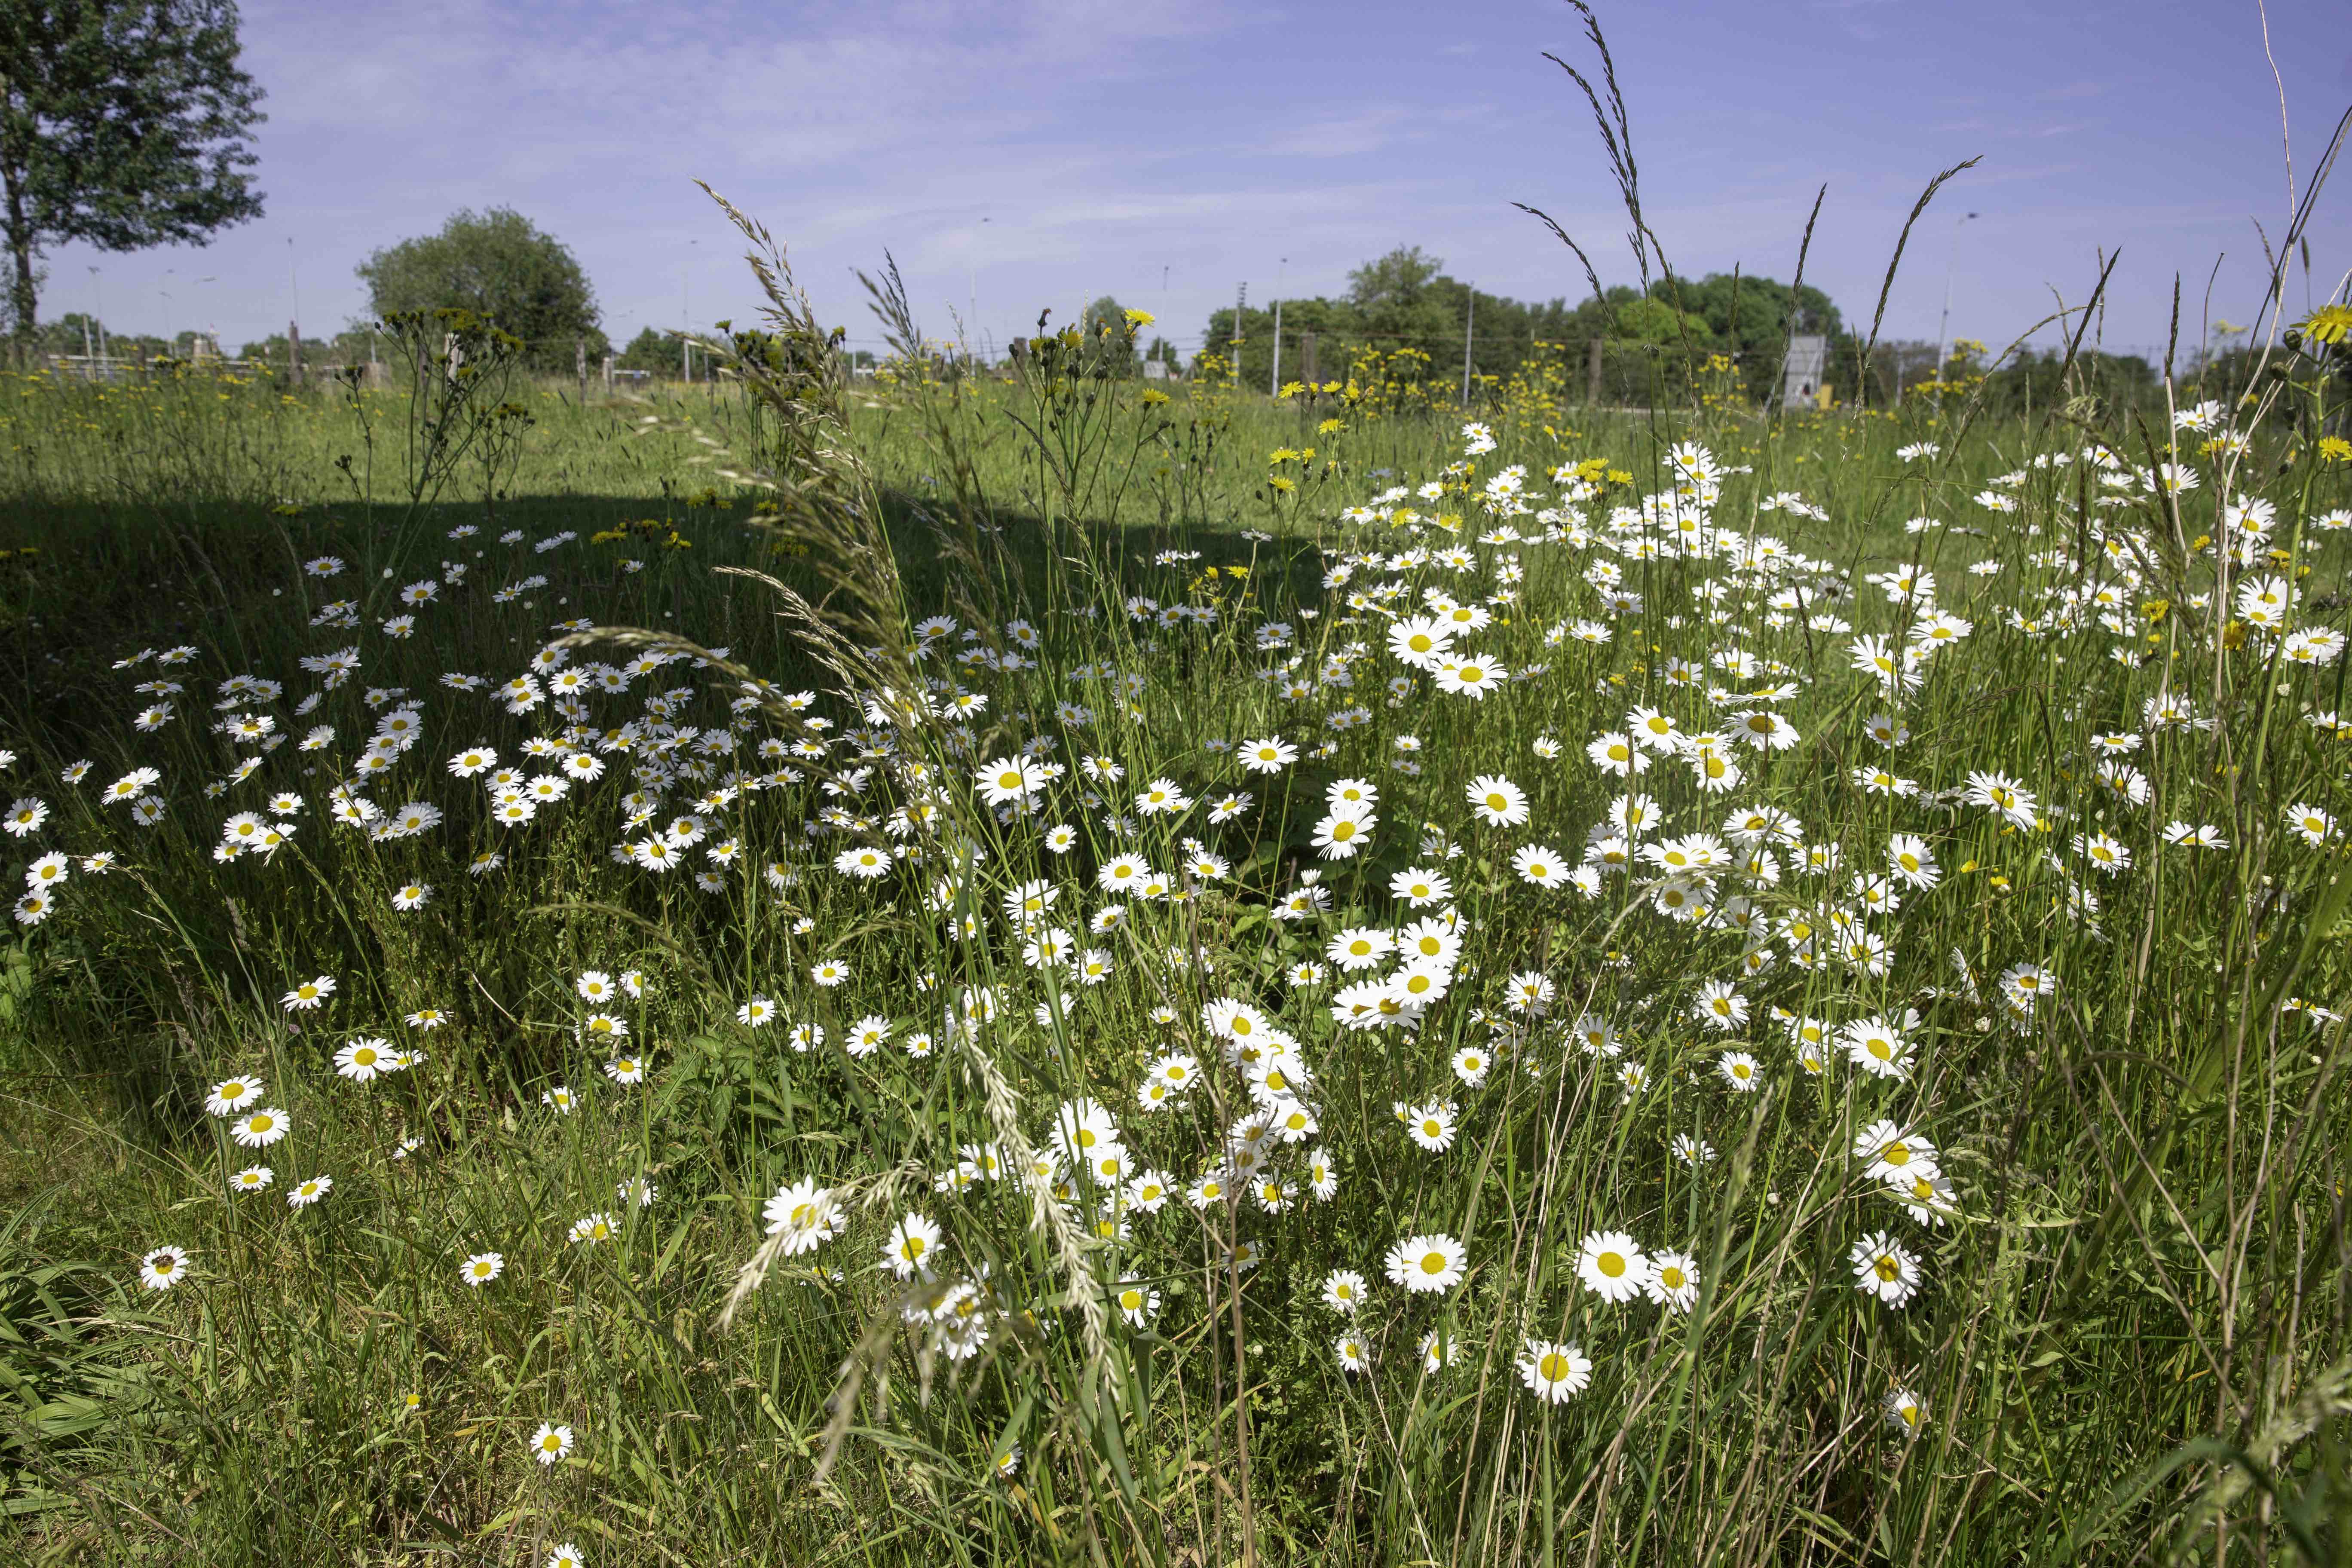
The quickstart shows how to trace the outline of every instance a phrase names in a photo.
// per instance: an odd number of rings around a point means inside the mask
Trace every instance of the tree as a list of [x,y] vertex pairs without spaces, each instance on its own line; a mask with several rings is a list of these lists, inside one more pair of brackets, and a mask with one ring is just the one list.
[[529,345],[524,362],[535,370],[571,372],[577,343],[584,339],[589,355],[599,360],[609,348],[588,279],[569,248],[511,208],[494,208],[480,214],[465,209],[452,216],[438,234],[413,238],[374,252],[355,271],[370,291],[371,308],[380,319],[394,311],[464,308],[488,319]]
[[1442,279],[1443,258],[1426,255],[1418,246],[1399,247],[1384,256],[1350,271],[1349,300],[1360,309],[1371,313],[1384,310],[1409,310],[1419,304],[1429,285]]
[[[1406,245],[1350,271],[1349,293],[1339,298],[1286,298],[1282,302],[1283,378],[1305,377],[1310,336],[1318,374],[1326,381],[1360,367],[1384,381],[1420,382],[1427,392],[1449,398],[1457,395],[1466,352],[1475,383],[1493,387],[1532,362],[1571,387],[1584,389],[1592,344],[1603,344],[1603,366],[1623,366],[1633,378],[1603,395],[1640,399],[1673,394],[1691,371],[1693,355],[1729,354],[1753,389],[1776,385],[1790,315],[1789,288],[1770,279],[1718,275],[1654,280],[1647,291],[1622,284],[1578,299],[1528,301],[1486,293],[1444,273],[1443,258]],[[1241,314],[1239,384],[1260,388],[1268,383],[1275,344],[1271,308],[1252,306]],[[1796,301],[1795,330],[1842,338],[1839,310],[1822,291],[1807,286]],[[1206,344],[1222,358],[1230,355],[1237,322],[1228,306],[1209,316]]]
[[246,138],[263,117],[256,108],[262,92],[237,66],[239,44],[235,0],[0,0],[0,222],[14,266],[6,300],[12,333],[21,343],[36,331],[38,278],[36,262],[49,245],[79,239],[111,252],[173,243],[205,244],[219,227],[261,216],[263,195],[250,187],[248,174],[257,162]]
[[1655,295],[1630,300],[1615,307],[1610,334],[1620,341],[1672,347],[1686,344],[1698,349],[1711,346],[1714,335],[1706,319],[1695,311],[1676,310]]
[[[319,372],[327,367],[362,364],[391,350],[391,344],[365,325],[352,326],[329,337],[305,336],[300,342],[301,361],[307,374]],[[289,342],[283,331],[243,342],[236,357],[281,367],[289,362]],[[194,335],[184,331],[175,337],[173,353],[181,358],[191,357]]]
[[1087,308],[1079,324],[1090,345],[1089,352],[1099,356],[1102,363],[1113,375],[1130,376],[1139,373],[1136,369],[1137,356],[1131,330],[1127,321],[1125,310],[1113,296],[1104,295]]
[[620,370],[664,374],[677,374],[680,361],[678,335],[675,332],[666,334],[649,325],[642,330],[615,358],[615,367]]
[[[1714,335],[1730,345],[1735,352],[1762,351],[1777,357],[1790,329],[1789,286],[1768,277],[1716,273],[1696,281],[1682,278],[1654,283],[1652,296],[1703,318]],[[1841,312],[1822,290],[1806,285],[1798,291],[1793,331],[1835,338],[1843,334]]]

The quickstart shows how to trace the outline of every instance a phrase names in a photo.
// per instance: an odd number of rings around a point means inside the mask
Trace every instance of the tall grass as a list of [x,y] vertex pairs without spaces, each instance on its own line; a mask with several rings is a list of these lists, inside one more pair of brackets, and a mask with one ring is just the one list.
[[[1639,417],[1578,411],[1538,366],[1465,423],[1369,377],[1271,403],[1204,384],[1156,402],[1076,335],[1028,344],[1009,383],[929,380],[896,279],[873,283],[899,373],[845,383],[776,245],[740,216],[771,316],[732,341],[721,395],[589,408],[515,381],[472,405],[511,445],[425,499],[398,400],[171,380],[129,392],[30,384],[10,400],[9,691],[12,793],[47,808],[11,858],[69,857],[53,911],[18,928],[0,987],[10,1222],[0,1237],[0,1465],[17,1547],[54,1562],[542,1561],[569,1542],[589,1562],[1718,1563],[2338,1559],[2348,1501],[2343,673],[2345,454],[2316,440],[2327,384],[2305,374],[2153,432],[2081,402],[2030,423],[1918,403],[1883,416],[1780,416],[1727,394]],[[454,757],[473,747],[561,784],[520,826]],[[1463,1277],[1434,1290],[1389,1283],[1385,1255],[1417,1236],[1460,1243]],[[1623,1303],[1595,1289],[1618,1232],[1683,1271]],[[292,1131],[247,1150],[205,1097],[243,1077]],[[1390,651],[1406,616],[1461,612],[1450,673]],[[1353,936],[1437,945],[1430,963],[1342,969]],[[1901,1200],[1877,1173],[1895,1131],[1931,1184]],[[248,811],[284,842],[222,858],[225,821]],[[170,1244],[191,1258],[167,1289],[142,1287],[140,1259]],[[407,1063],[358,1082],[336,1058],[363,1041]],[[1352,854],[1330,845],[1366,784],[1380,800]],[[559,675],[627,672],[567,712]],[[1584,1359],[1590,1381],[1554,1403],[1530,1388]],[[382,832],[411,801],[440,814],[417,835]],[[1288,760],[1251,772],[1243,743],[1272,737]],[[1020,757],[1063,771],[979,788]],[[939,1227],[909,1268],[906,1217]]]

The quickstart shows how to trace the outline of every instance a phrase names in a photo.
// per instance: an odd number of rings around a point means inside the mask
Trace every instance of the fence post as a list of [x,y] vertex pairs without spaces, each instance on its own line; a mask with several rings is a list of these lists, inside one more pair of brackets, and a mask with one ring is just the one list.
[[604,394],[608,399],[612,396],[614,386],[614,356],[608,352],[603,358],[603,378]]
[[575,339],[575,366],[580,401],[584,404],[587,394],[587,366],[584,339]]
[[1589,342],[1588,364],[1588,404],[1597,406],[1601,401],[1603,372],[1603,345],[1601,338],[1596,336]]

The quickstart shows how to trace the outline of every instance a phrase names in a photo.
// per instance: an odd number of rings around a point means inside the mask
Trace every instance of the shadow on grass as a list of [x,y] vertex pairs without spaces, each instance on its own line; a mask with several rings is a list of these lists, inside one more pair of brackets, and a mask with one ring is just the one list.
[[[133,679],[113,666],[142,649],[195,644],[206,653],[184,677],[191,697],[206,700],[223,677],[245,671],[278,680],[298,697],[307,687],[298,658],[333,646],[358,645],[366,661],[389,636],[383,623],[410,612],[400,589],[465,568],[465,614],[448,615],[449,597],[415,609],[416,642],[446,653],[449,668],[506,679],[558,622],[579,617],[677,630],[793,687],[817,683],[819,676],[774,616],[764,587],[712,571],[722,564],[754,567],[817,599],[823,584],[812,561],[747,521],[748,507],[697,507],[641,498],[563,495],[436,505],[404,518],[404,508],[331,504],[293,509],[192,499],[163,504],[26,501],[10,510],[0,542],[0,684],[10,739],[75,755],[127,739]],[[1246,537],[1242,530],[1089,523],[1085,529],[1111,592],[1171,601],[1203,566],[1252,563],[1275,603],[1320,581],[1321,564],[1300,542]],[[947,605],[953,572],[926,497],[886,491],[887,524],[909,606],[917,617]],[[1034,596],[1055,543],[1034,515],[996,514],[996,599],[1009,616],[1042,616]],[[356,599],[362,625],[335,637],[316,634],[309,624],[324,604]],[[516,596],[528,619],[493,605],[492,594],[544,576]],[[312,576],[305,564],[327,557],[342,563],[332,576]],[[1049,645],[1084,634],[1044,624]],[[1199,552],[1198,559],[1157,563],[1167,551]],[[551,551],[536,546],[568,531],[578,538]],[[616,529],[628,536],[604,544],[591,539]]]

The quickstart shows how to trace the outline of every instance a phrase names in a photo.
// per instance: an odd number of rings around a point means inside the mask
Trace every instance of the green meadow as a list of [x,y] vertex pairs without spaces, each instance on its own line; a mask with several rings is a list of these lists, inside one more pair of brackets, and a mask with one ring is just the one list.
[[9,869],[26,882],[0,952],[0,1500],[10,1552],[37,1563],[1837,1563],[2342,1562],[2352,1504],[2352,1276],[2347,1273],[2346,544],[2352,473],[2323,319],[2247,384],[2114,405],[2061,365],[2042,405],[1996,407],[1975,364],[1887,409],[1780,410],[1722,361],[1659,375],[1659,407],[1587,407],[1576,367],[1538,356],[1473,394],[1373,361],[1284,395],[1130,378],[1118,330],[1045,337],[982,374],[929,349],[886,289],[895,354],[855,377],[768,251],[771,317],[713,344],[720,382],[616,398],[527,376],[493,328],[417,321],[390,386],[297,385],[194,365],[97,386],[36,374],[0,381],[0,712]]

